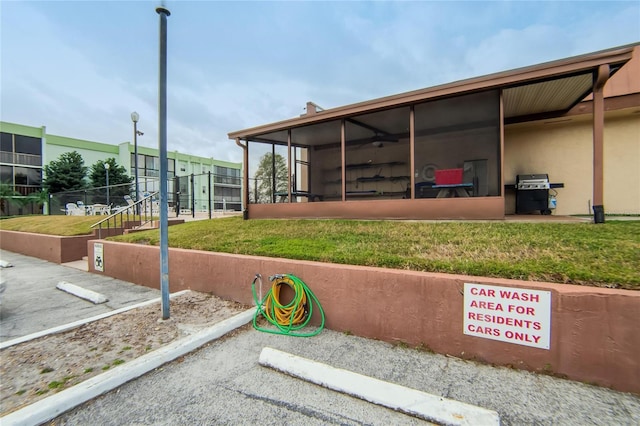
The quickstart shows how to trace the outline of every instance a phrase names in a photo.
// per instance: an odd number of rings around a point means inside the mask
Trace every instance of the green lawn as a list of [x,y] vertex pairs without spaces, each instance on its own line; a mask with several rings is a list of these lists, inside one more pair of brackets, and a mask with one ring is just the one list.
[[[169,241],[171,247],[359,265],[377,266],[390,268],[548,281],[633,289],[640,288],[640,222],[609,222],[602,225],[580,224],[524,223],[422,222],[322,220],[244,220],[236,218],[191,222],[169,228]],[[158,230],[113,238],[120,241],[158,245],[159,240]]]
[[[51,216],[35,215],[30,216],[22,216],[0,220],[0,229],[63,236],[70,236],[87,235],[92,233],[91,225],[96,223],[106,218],[106,216],[77,216],[55,215]],[[122,221],[133,220],[141,218],[132,214],[124,217],[117,216],[109,220],[110,227],[120,226]],[[106,224],[102,226],[105,228]]]
[[[640,289],[640,221],[611,221],[598,225],[582,223],[432,222],[323,220],[254,220],[244,221],[238,217],[197,221],[169,227],[169,243],[171,247],[242,254],[287,258],[422,271],[428,271],[567,283],[617,288]],[[110,238],[118,241],[158,245],[159,231],[153,230]],[[8,229],[5,225],[17,219],[0,221],[0,227]]]
[[35,215],[33,216],[23,216],[0,220],[0,229],[7,230],[28,232],[51,235],[68,236],[73,236],[91,234],[92,231],[90,226],[100,220],[101,216],[49,216]]

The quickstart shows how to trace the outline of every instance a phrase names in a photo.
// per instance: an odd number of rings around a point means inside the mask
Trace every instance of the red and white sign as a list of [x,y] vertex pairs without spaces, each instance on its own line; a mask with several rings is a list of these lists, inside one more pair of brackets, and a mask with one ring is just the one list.
[[464,334],[511,343],[546,349],[550,349],[551,307],[551,292],[517,288],[484,285],[471,283],[464,283]]

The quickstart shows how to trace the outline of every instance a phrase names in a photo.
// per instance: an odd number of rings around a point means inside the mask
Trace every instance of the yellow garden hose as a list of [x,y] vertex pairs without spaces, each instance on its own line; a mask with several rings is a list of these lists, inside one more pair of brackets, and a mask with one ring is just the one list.
[[[256,292],[255,286],[258,281],[262,284],[261,274],[257,274],[252,283],[253,297],[257,307],[253,320],[253,327],[260,331],[276,334],[282,334],[303,337],[309,337],[319,334],[324,326],[325,318],[323,310],[317,298],[305,283],[299,278],[291,274],[279,274],[269,278],[272,284],[270,289],[261,301]],[[315,331],[304,333],[298,331],[307,325],[311,318],[314,303],[321,314],[321,324]],[[294,290],[295,294],[293,299],[288,304],[283,304],[280,299],[280,290],[282,285],[288,286]],[[259,327],[256,321],[261,314],[270,324],[274,325],[276,329]]]

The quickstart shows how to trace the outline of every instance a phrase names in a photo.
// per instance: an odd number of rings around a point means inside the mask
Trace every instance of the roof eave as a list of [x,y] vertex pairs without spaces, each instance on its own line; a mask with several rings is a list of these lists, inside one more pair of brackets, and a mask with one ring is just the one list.
[[594,69],[604,64],[617,64],[624,63],[630,60],[636,43],[611,49],[563,59],[482,76],[375,99],[324,110],[311,115],[307,115],[233,132],[228,133],[229,139],[247,139],[252,136],[334,119],[370,111],[408,104],[451,95],[518,85],[531,81]]

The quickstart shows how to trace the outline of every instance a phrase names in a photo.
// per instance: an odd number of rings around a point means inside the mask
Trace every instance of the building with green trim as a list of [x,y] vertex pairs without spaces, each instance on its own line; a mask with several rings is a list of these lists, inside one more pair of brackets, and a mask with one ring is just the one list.
[[[85,166],[89,167],[97,162],[113,158],[118,165],[122,166],[134,177],[135,146],[130,142],[125,142],[115,145],[48,134],[45,126],[35,127],[0,121],[0,181],[5,189],[15,191],[17,197],[25,197],[42,189],[43,167],[67,152],[76,151],[82,156]],[[170,203],[180,205],[183,210],[208,211],[210,202],[213,210],[241,211],[241,186],[242,164],[229,162],[172,151],[167,153],[168,161],[168,168]],[[151,193],[159,190],[159,176],[160,172],[159,149],[138,146],[138,176],[140,194]],[[34,204],[15,203],[3,203],[2,215],[27,214],[40,213],[40,208]],[[121,204],[121,200],[114,200],[114,204]]]

